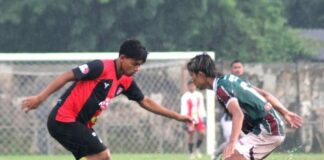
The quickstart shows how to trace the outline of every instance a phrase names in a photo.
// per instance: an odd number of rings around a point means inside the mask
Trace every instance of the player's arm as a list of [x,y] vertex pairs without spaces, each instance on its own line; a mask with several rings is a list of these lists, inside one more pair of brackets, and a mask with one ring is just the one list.
[[222,82],[224,84],[217,87],[216,95],[219,102],[223,104],[231,115],[232,115],[232,130],[230,138],[228,143],[223,152],[224,153],[224,157],[225,159],[231,156],[234,152],[235,146],[241,133],[242,125],[243,125],[244,115],[242,111],[238,102],[238,100],[233,92],[232,85],[228,85],[226,81]]
[[290,111],[285,107],[284,106],[277,98],[270,93],[266,91],[261,89],[254,86],[253,85],[253,89],[254,89],[264,97],[273,107],[276,110],[280,113],[291,126],[291,127],[298,128],[302,126],[303,122],[303,121],[302,117]]
[[192,121],[190,117],[182,115],[176,112],[170,110],[166,108],[161,106],[148,97],[145,96],[143,100],[139,102],[139,105],[143,108],[147,110],[156,114],[164,116],[170,118],[178,120],[178,121],[189,122],[191,123]]
[[102,73],[103,69],[103,62],[99,60],[95,60],[85,64],[84,64],[62,74],[57,77],[43,90],[38,94],[34,96],[32,96],[25,98],[22,102],[22,107],[25,112],[27,112],[32,109],[35,109],[53,93],[61,88],[67,83],[71,81],[80,80],[85,80],[94,79],[98,77]]
[[234,153],[235,146],[238,140],[241,133],[242,124],[243,124],[244,115],[242,111],[236,98],[232,98],[230,99],[229,99],[226,105],[227,107],[227,109],[232,116],[232,131],[228,144],[224,150],[224,158],[226,158],[230,156]]
[[149,98],[143,95],[142,91],[140,90],[135,81],[132,81],[132,82],[128,89],[122,92],[128,99],[138,102],[139,105],[143,108],[151,112],[167,117],[175,119],[180,121],[187,122],[192,122],[191,118],[187,116],[182,115],[178,113],[167,109],[161,106]]
[[54,79],[47,87],[38,94],[34,96],[26,97],[22,102],[22,107],[25,112],[27,112],[32,109],[36,109],[43,101],[47,99],[48,95],[49,96],[56,91],[61,88],[68,82],[76,79],[72,71],[67,71]]

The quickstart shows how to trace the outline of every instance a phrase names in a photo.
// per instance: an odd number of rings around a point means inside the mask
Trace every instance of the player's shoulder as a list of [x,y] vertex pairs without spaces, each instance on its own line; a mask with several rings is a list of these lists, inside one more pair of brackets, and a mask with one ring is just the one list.
[[129,88],[132,83],[133,83],[134,79],[132,76],[128,76],[124,75],[119,79],[120,84],[122,84],[125,88]]
[[183,99],[187,99],[191,97],[191,93],[188,91],[186,91],[186,92],[182,94],[181,98]]
[[218,78],[217,83],[217,85],[223,85],[231,82],[230,81],[229,79],[231,79],[229,77],[233,75],[230,74],[226,74]]
[[197,96],[203,96],[203,94],[202,93],[198,91],[194,91],[193,94],[195,94]]
[[105,66],[107,67],[108,66],[112,68],[116,67],[115,66],[115,64],[114,60],[106,59],[99,59],[101,60],[97,60],[99,61]]

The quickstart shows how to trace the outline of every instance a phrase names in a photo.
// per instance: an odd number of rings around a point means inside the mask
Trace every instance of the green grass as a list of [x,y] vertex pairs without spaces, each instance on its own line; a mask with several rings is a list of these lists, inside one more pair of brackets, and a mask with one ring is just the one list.
[[[188,160],[188,155],[180,154],[113,154],[113,160]],[[323,160],[324,154],[302,154],[296,153],[292,154],[282,153],[274,153],[276,154],[272,154],[265,160]],[[74,160],[73,156],[68,155],[60,156],[31,156],[16,155],[12,156],[0,156],[0,160]],[[206,156],[198,160],[209,160],[211,159],[207,156]]]

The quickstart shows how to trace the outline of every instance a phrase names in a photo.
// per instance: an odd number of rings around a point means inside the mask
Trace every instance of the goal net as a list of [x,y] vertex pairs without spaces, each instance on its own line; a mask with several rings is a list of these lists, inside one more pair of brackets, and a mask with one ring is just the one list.
[[[70,84],[65,85],[64,87],[52,95],[36,110],[31,111],[26,115],[21,109],[21,101],[23,97],[34,95],[38,93],[52,81],[55,77],[64,72],[85,63],[95,59],[114,59],[118,57],[118,53],[46,53],[42,54],[0,54],[0,124],[0,155],[21,154],[62,154],[67,153],[47,132],[46,124],[48,115],[57,100]],[[128,100],[123,96],[119,96],[114,99],[108,109],[99,118],[97,123],[94,128],[99,136],[110,149],[115,153],[182,153],[186,152],[186,134],[182,128],[182,123],[159,116],[149,112],[139,107],[137,103]],[[185,90],[187,80],[190,78],[185,67],[186,63],[189,59],[203,52],[151,52],[148,57],[148,61],[140,68],[140,72],[135,75],[135,79],[141,89],[145,95],[150,97],[163,106],[178,112],[180,111],[180,99],[181,95]],[[207,153],[212,153],[215,141],[214,98],[211,92],[204,92],[206,98],[207,104],[208,119],[206,149]],[[213,59],[214,57],[214,52],[207,52]]]

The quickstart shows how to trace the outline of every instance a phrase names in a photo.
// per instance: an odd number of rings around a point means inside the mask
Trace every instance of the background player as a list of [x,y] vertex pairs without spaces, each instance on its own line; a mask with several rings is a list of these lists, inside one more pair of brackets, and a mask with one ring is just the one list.
[[[190,159],[194,159],[195,157],[200,158],[201,156],[199,149],[205,137],[205,124],[206,114],[203,95],[200,92],[196,91],[196,87],[191,80],[187,82],[188,91],[183,94],[181,98],[181,114],[184,115],[191,117],[194,121],[194,123],[187,123],[185,128],[186,128],[188,135],[188,148],[190,155]],[[195,154],[193,150],[194,148],[194,137],[195,133],[198,133],[198,136],[195,148]]]
[[56,105],[52,110],[49,116],[47,125],[50,134],[55,139],[74,155],[75,159],[100,160],[110,160],[111,156],[110,152],[92,128],[101,112],[105,110],[109,105],[109,101],[116,96],[123,94],[131,100],[138,102],[139,106],[153,113],[188,123],[192,122],[190,117],[181,115],[162,107],[149,98],[143,95],[132,76],[138,71],[140,66],[145,63],[148,53],[144,46],[137,40],[127,40],[121,45],[118,58],[114,60],[95,60],[75,68],[62,74],[52,81],[45,89],[35,96],[28,97],[22,101],[22,108],[27,112],[32,109],[35,109],[53,93],[64,86],[67,82],[75,81],[65,92],[58,101]]

